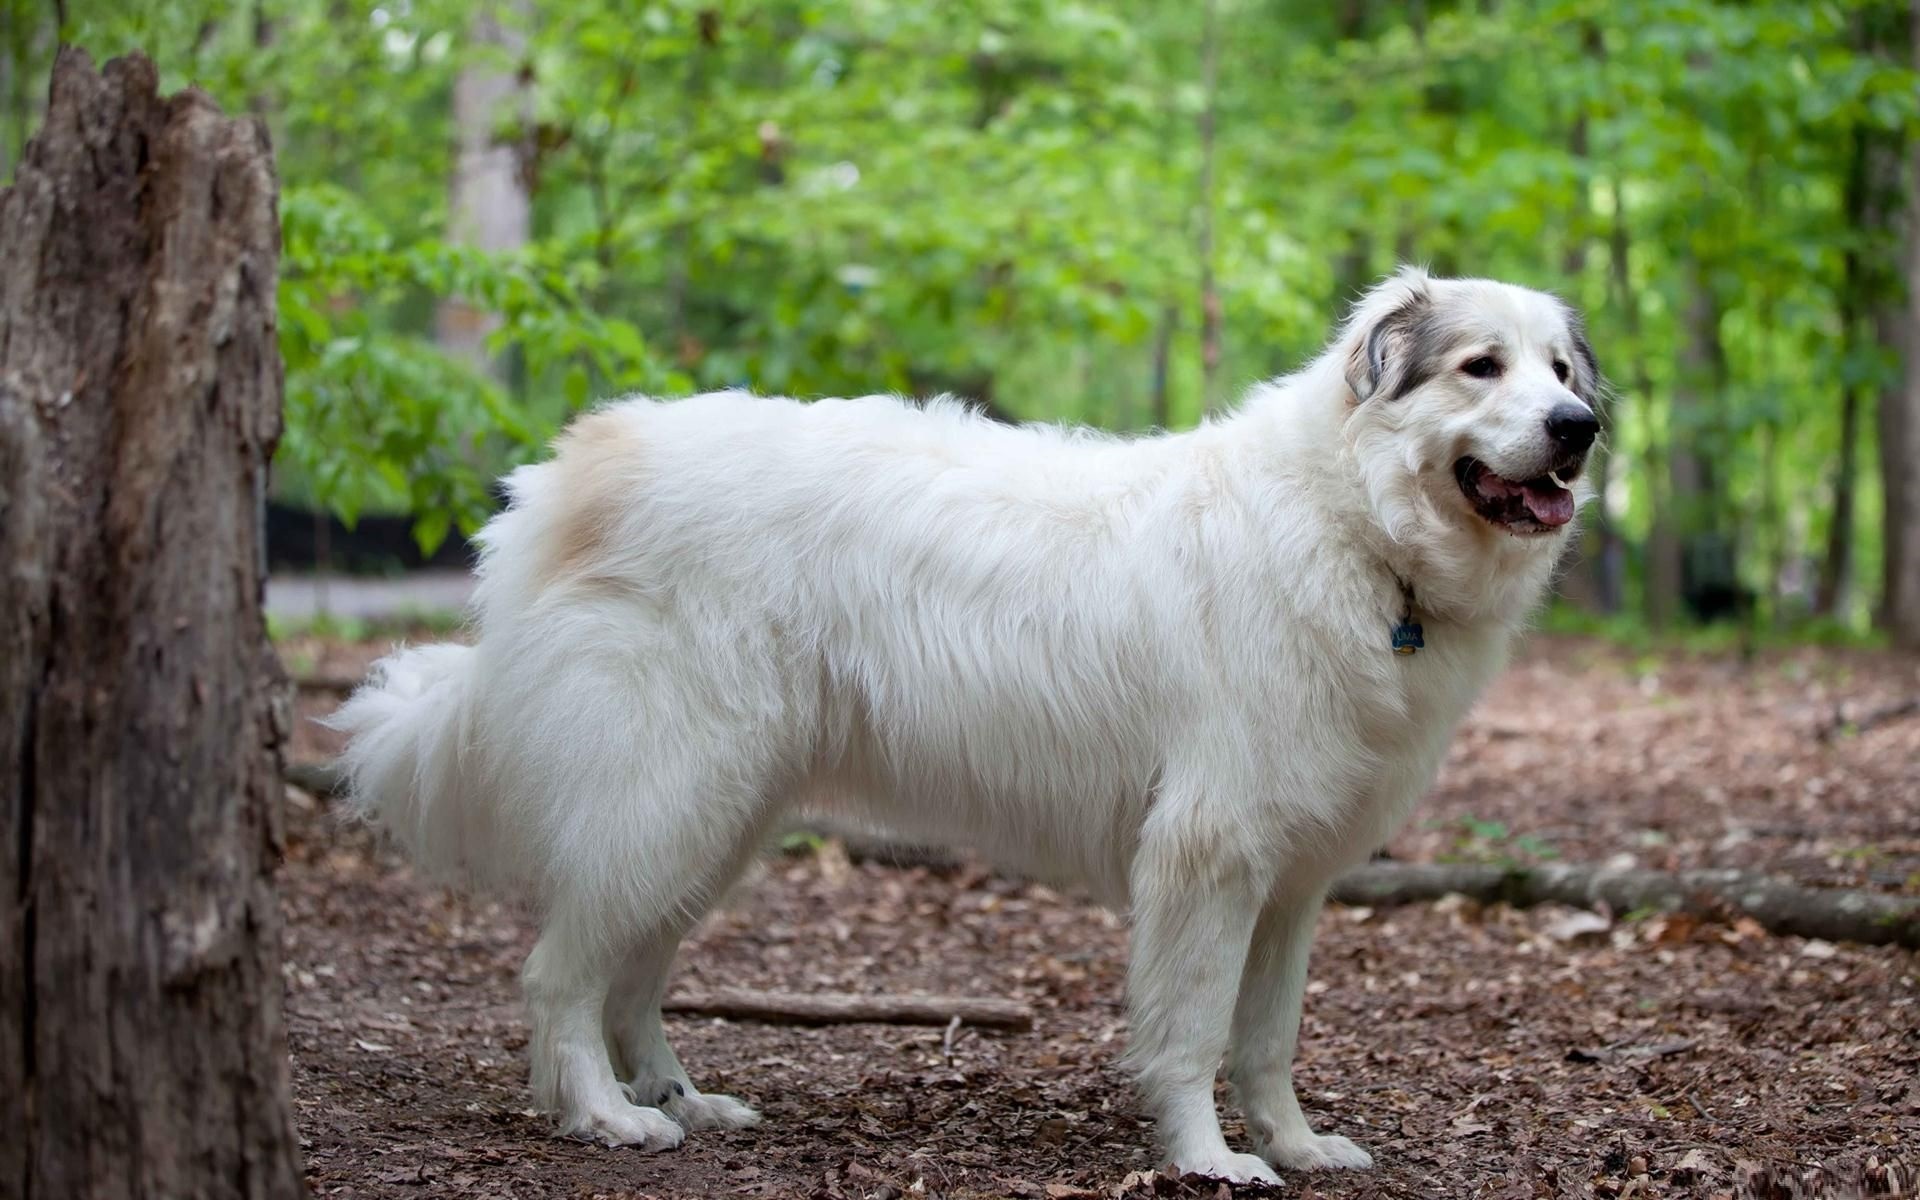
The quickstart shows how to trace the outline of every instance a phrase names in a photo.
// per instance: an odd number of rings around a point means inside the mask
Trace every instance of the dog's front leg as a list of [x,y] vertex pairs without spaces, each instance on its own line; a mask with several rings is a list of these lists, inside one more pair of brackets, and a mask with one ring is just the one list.
[[1130,1049],[1128,1055],[1171,1162],[1179,1170],[1237,1182],[1279,1182],[1275,1171],[1257,1155],[1231,1152],[1224,1140],[1213,1101],[1213,1085],[1227,1044],[1235,997],[1264,887],[1249,868],[1220,864],[1204,851],[1178,838],[1146,837],[1133,870],[1133,946],[1129,972]]
[[1256,925],[1235,1011],[1228,1074],[1239,1097],[1256,1150],[1264,1159],[1287,1168],[1369,1168],[1373,1163],[1367,1152],[1345,1137],[1314,1134],[1298,1102],[1291,1075],[1298,1034],[1310,946],[1323,897],[1317,889],[1309,895],[1269,899]]

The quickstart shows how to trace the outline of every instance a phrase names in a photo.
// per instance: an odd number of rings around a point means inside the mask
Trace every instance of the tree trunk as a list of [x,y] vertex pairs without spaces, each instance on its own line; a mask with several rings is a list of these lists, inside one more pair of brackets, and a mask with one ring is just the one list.
[[[1841,382],[1841,428],[1839,452],[1832,481],[1832,508],[1825,547],[1815,593],[1813,609],[1817,615],[1831,617],[1845,613],[1853,567],[1856,463],[1858,459],[1860,387],[1844,376]],[[1859,351],[1858,314],[1850,295],[1841,300],[1839,315],[1842,328],[1843,355],[1856,360]],[[1857,287],[1856,272],[1850,269],[1843,291]]]
[[[516,147],[497,138],[497,125],[517,107],[524,119],[527,93],[515,74],[492,65],[476,63],[463,67],[455,81],[452,103],[458,148],[450,197],[450,240],[494,254],[524,247],[531,231],[531,200],[521,176]],[[495,367],[485,342],[499,325],[498,318],[455,296],[441,302],[436,319],[436,338],[442,348],[483,371]],[[473,41],[479,46],[515,50],[519,38],[501,25],[492,6],[483,7],[473,18]]]
[[[1337,316],[1343,316],[1372,281],[1372,240],[1368,233],[1367,218],[1353,230],[1346,247],[1335,259],[1333,309]],[[1368,35],[1373,0],[1338,0],[1334,13],[1334,28],[1336,43],[1362,40]],[[1335,126],[1344,125],[1353,118],[1355,106],[1351,101],[1343,100],[1335,108]],[[1415,246],[1396,244],[1396,252],[1410,258]]]
[[[1902,149],[1895,135],[1862,121],[1853,130],[1843,201],[1846,226],[1852,238],[1844,254],[1838,315],[1841,326],[1841,445],[1832,485],[1832,516],[1815,598],[1815,612],[1826,616],[1844,615],[1852,591],[1856,518],[1856,484],[1862,414],[1877,348],[1868,333],[1868,318],[1898,308],[1903,290],[1895,261],[1897,241],[1893,228],[1901,212]],[[1890,32],[1876,14],[1858,13],[1855,42],[1863,56],[1886,57],[1892,50]]]
[[1720,311],[1703,263],[1696,257],[1688,257],[1686,276],[1688,299],[1677,381],[1671,392],[1667,437],[1665,502],[1657,509],[1650,541],[1649,599],[1651,616],[1659,626],[1672,623],[1684,601],[1701,620],[1730,614],[1739,606],[1734,546],[1719,527],[1720,499],[1712,455],[1718,436],[1718,393],[1725,380],[1725,359],[1719,331]]
[[290,1110],[273,869],[280,850],[278,766],[286,718],[262,613],[262,510],[269,458],[280,431],[281,368],[275,340],[276,186],[264,126],[223,117],[202,93],[159,98],[154,67],[142,57],[115,60],[98,74],[81,51],[59,52],[44,131],[28,145],[14,186],[0,194],[0,372],[0,766],[8,776],[0,814],[0,1122],[0,1194],[25,1197],[277,1197],[303,1194]]
[[1202,367],[1201,410],[1203,417],[1216,403],[1215,386],[1221,361],[1221,326],[1222,308],[1217,286],[1215,255],[1215,171],[1218,82],[1217,0],[1203,0],[1202,71],[1203,105],[1199,120],[1201,164],[1199,185],[1198,250],[1200,277],[1200,306],[1199,319]]
[[[1623,547],[1608,510],[1608,447],[1604,441],[1595,446],[1586,466],[1596,494],[1584,518],[1573,564],[1562,579],[1561,592],[1571,600],[1592,612],[1616,613],[1622,601]],[[1588,265],[1591,214],[1586,175],[1591,165],[1590,119],[1583,102],[1568,132],[1568,155],[1578,166],[1579,202],[1572,221],[1562,267],[1565,289],[1579,297]],[[1596,58],[1605,51],[1598,26],[1590,22],[1583,27],[1583,44],[1588,55]]]
[[1171,426],[1170,372],[1173,341],[1178,319],[1178,309],[1169,303],[1163,309],[1155,334],[1151,377],[1150,418],[1155,429],[1165,430]]
[[[1630,393],[1644,405],[1652,399],[1652,383],[1646,359],[1638,295],[1632,281],[1632,237],[1627,222],[1624,191],[1618,174],[1610,178],[1612,218],[1608,233],[1608,296],[1619,312],[1625,337],[1622,352],[1628,359],[1623,373],[1630,379]],[[1664,489],[1656,474],[1649,471],[1648,486],[1654,512],[1653,526],[1648,539],[1648,562],[1645,580],[1646,610],[1655,621],[1661,618],[1660,599],[1665,594],[1664,583],[1658,576],[1661,565],[1659,542]],[[1616,546],[1620,561],[1616,566],[1616,592],[1624,601],[1625,545]],[[1611,422],[1618,429],[1620,400],[1616,399]],[[1678,596],[1677,575],[1670,591]],[[1605,470],[1604,460],[1596,469]]]
[[[1920,142],[1909,137],[1899,156],[1904,177],[1904,265],[1906,299],[1904,307],[1890,300],[1880,306],[1875,320],[1881,341],[1901,355],[1903,365],[1901,377],[1883,390],[1879,398],[1880,467],[1883,486],[1884,586],[1882,621],[1896,646],[1920,651]],[[1920,68],[1920,0],[1913,0],[1908,19],[1908,63]]]

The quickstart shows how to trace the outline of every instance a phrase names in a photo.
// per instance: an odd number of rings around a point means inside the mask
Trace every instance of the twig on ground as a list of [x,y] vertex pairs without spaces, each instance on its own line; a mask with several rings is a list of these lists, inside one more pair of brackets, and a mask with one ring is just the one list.
[[1713,1120],[1711,1114],[1699,1097],[1696,1089],[1690,1089],[1682,1095],[1683,1097],[1699,1117],[1706,1120]]
[[951,1031],[962,1023],[978,1027],[1024,1031],[1033,1027],[1033,1010],[1023,1002],[1004,998],[939,995],[859,995],[835,993],[816,994],[733,989],[671,994],[662,1005],[663,1012],[793,1024],[883,1023],[949,1026],[948,1054],[951,1050]]

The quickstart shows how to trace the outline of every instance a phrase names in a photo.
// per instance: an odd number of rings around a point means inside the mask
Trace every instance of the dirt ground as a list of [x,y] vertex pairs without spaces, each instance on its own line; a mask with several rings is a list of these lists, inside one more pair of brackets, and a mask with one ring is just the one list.
[[[669,1033],[700,1087],[742,1096],[765,1114],[755,1131],[695,1134],[674,1152],[650,1155],[559,1138],[527,1105],[525,1028],[515,981],[532,933],[522,914],[424,885],[385,848],[293,792],[283,873],[288,1011],[298,1123],[315,1194],[348,1197],[969,1197],[1218,1196],[1225,1186],[1153,1177],[1152,1132],[1115,1060],[1125,1044],[1123,922],[1072,897],[971,866],[903,869],[849,861],[838,851],[768,859],[688,944],[677,976],[684,986],[963,993],[1022,998],[1040,1013],[1032,1033],[960,1032],[945,1055],[942,1030],[868,1024],[813,1028],[669,1017]],[[1282,1195],[1336,1197],[1912,1196],[1920,1167],[1920,959],[1912,952],[1773,937],[1755,926],[1618,914],[1608,929],[1579,928],[1564,909],[1511,910],[1445,902],[1387,910],[1329,908],[1316,941],[1297,1081],[1317,1127],[1361,1141],[1379,1164],[1371,1173],[1287,1173]],[[1591,642],[1541,639],[1530,647],[1470,718],[1429,801],[1388,850],[1395,857],[1763,868],[1811,884],[1920,892],[1920,716],[1822,740],[1839,703],[1853,713],[1920,692],[1920,661],[1815,650],[1755,658],[1641,658]],[[282,648],[297,670],[358,671],[372,648],[298,640]],[[295,757],[326,754],[325,733],[302,722]],[[1223,1085],[1230,1139],[1241,1134]]]

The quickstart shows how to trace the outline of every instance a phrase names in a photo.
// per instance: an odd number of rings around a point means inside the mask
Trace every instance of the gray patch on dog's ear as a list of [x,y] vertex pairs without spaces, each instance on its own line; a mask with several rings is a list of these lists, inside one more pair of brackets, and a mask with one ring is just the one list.
[[1390,400],[1399,399],[1431,378],[1432,370],[1423,346],[1431,340],[1432,300],[1423,288],[1410,294],[1402,304],[1381,318],[1357,340],[1348,361],[1345,378],[1357,403],[1378,396]]
[[1583,331],[1576,329],[1574,336],[1574,351],[1580,363],[1579,382],[1581,386],[1578,393],[1592,407],[1597,407],[1601,389],[1601,373],[1593,348]]
[[1592,346],[1586,334],[1584,320],[1580,313],[1568,306],[1567,311],[1568,327],[1575,360],[1570,383],[1575,395],[1598,413],[1604,389],[1603,378]]

